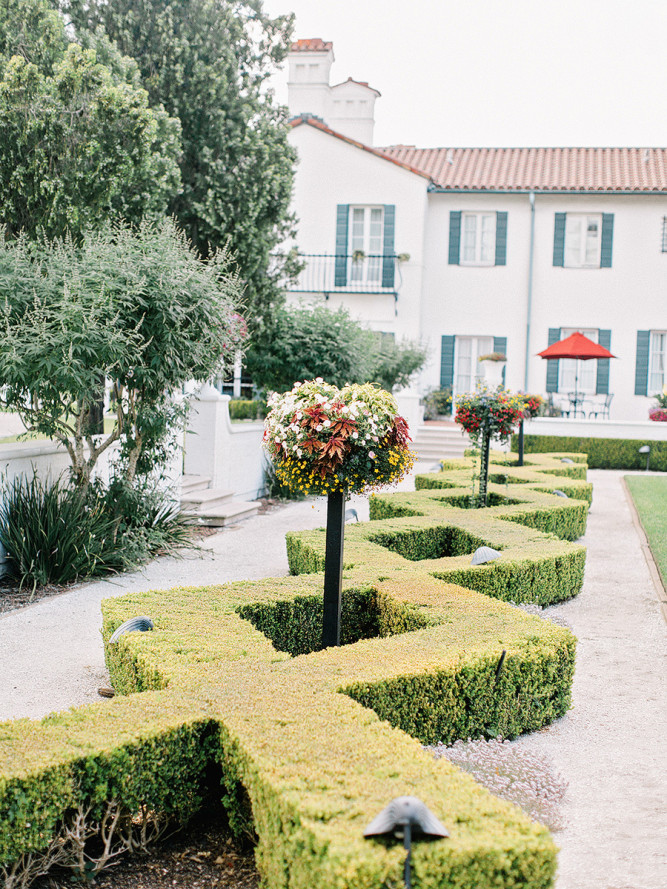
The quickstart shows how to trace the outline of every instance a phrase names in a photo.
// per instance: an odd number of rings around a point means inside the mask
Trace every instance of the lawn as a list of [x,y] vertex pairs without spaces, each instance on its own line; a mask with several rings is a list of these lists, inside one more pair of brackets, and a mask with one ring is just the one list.
[[647,536],[652,553],[661,575],[664,584],[667,585],[667,477],[645,476],[634,476],[626,476],[627,484],[641,520],[642,525]]

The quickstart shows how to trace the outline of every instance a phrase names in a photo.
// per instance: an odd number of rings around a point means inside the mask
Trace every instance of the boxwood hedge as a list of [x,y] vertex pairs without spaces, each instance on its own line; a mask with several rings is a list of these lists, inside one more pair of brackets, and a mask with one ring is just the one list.
[[[62,842],[74,812],[99,819],[112,800],[122,806],[127,822],[139,812],[154,811],[183,822],[217,781],[234,830],[255,834],[257,863],[267,889],[375,889],[400,885],[404,853],[397,844],[363,840],[363,828],[393,797],[409,793],[422,799],[447,826],[451,835],[446,841],[416,844],[413,861],[414,887],[521,887],[544,889],[553,883],[556,850],[547,831],[445,761],[432,759],[419,744],[483,736],[511,737],[539,727],[568,711],[576,643],[570,632],[469,588],[475,584],[502,599],[552,601],[576,593],[583,567],[583,548],[499,516],[503,510],[565,510],[576,507],[544,493],[521,497],[512,487],[510,499],[486,510],[467,510],[442,504],[442,489],[396,496],[393,515],[390,498],[375,498],[372,508],[389,516],[347,528],[342,647],[317,651],[321,624],[321,576],[311,574],[211,587],[129,594],[103,603],[107,661],[118,696],[110,702],[47,717],[40,722],[24,720],[0,725],[0,865],[10,877]],[[288,536],[293,567],[319,567],[322,533]],[[153,632],[127,634],[112,646],[108,637],[125,619],[147,613],[156,622]],[[501,561],[470,571],[468,551],[481,542],[502,549]],[[458,574],[468,590],[449,581]]]
[[[646,454],[639,454],[639,448],[646,445],[650,446],[650,469],[658,471],[667,471],[667,441],[661,441],[642,439],[624,439],[594,438],[570,436],[550,436],[526,435],[524,439],[525,452],[530,454],[530,458],[541,452],[550,452],[561,449],[567,450],[573,458],[575,452],[585,455],[590,468],[613,469],[646,469]],[[512,441],[512,450],[516,451],[519,446],[515,436]]]

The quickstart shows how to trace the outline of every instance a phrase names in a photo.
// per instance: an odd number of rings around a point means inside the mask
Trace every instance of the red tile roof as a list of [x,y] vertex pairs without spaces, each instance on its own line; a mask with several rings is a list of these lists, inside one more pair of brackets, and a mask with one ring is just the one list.
[[621,192],[662,193],[667,191],[667,148],[447,148],[419,149],[413,146],[396,145],[376,150],[392,159],[427,174],[439,189],[457,191],[476,191],[605,192]]
[[304,113],[294,118],[289,121],[289,125],[294,128],[303,125],[308,125],[376,156],[383,160],[388,161],[410,172],[430,180],[429,174],[413,167],[384,153],[384,150],[374,148],[335,131],[328,127],[321,118],[308,113]]
[[323,41],[320,37],[316,38],[299,39],[291,44],[290,51],[293,52],[327,52],[333,49],[333,43]]
[[382,95],[376,88],[370,87],[368,82],[358,81],[352,78],[353,77],[348,77],[346,81],[333,85],[332,85],[331,89],[335,89],[337,87],[342,86],[347,83],[353,83],[365,87],[374,92],[375,92],[378,97]]

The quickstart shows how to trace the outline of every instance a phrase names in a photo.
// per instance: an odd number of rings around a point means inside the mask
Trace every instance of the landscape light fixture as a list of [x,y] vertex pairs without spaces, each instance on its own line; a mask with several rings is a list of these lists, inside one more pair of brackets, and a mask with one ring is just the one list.
[[498,559],[502,553],[488,546],[482,546],[475,550],[472,557],[471,562],[472,565],[480,565]]
[[568,495],[566,493],[559,489],[553,489],[551,493],[557,496],[561,497],[568,498]]
[[411,889],[411,859],[412,837],[413,833],[419,834],[433,838],[449,838],[449,832],[420,799],[410,796],[404,796],[393,799],[371,823],[365,830],[363,835],[366,839],[390,834],[403,839],[403,845],[407,852],[404,868],[404,878],[406,889]]
[[646,470],[644,471],[649,471],[650,453],[650,445],[644,445],[639,448],[638,453],[646,455]]
[[573,464],[574,462],[571,458],[565,457],[563,458],[561,458],[561,463],[568,464]]
[[354,521],[358,522],[359,520],[357,510],[353,508],[345,510],[345,523],[355,520]]
[[109,640],[109,644],[116,643],[121,636],[126,633],[136,631],[146,631],[154,629],[153,621],[149,617],[143,616],[138,617],[130,618],[118,627]]

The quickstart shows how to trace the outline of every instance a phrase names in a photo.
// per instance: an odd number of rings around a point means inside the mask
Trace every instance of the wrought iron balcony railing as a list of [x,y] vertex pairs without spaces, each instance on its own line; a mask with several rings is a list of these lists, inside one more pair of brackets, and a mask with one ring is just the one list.
[[290,292],[323,293],[327,298],[330,293],[383,293],[396,296],[400,275],[395,254],[356,254],[299,254],[299,259],[305,266],[295,282],[288,288]]

